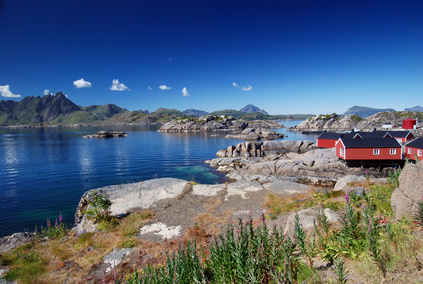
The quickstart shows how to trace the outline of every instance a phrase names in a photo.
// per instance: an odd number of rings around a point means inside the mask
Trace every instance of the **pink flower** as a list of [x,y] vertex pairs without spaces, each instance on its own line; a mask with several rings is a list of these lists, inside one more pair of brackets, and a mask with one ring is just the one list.
[[349,197],[348,192],[346,192],[344,197],[345,197],[346,202],[348,205],[349,201]]
[[59,221],[60,223],[64,220],[63,219],[60,211],[59,216]]

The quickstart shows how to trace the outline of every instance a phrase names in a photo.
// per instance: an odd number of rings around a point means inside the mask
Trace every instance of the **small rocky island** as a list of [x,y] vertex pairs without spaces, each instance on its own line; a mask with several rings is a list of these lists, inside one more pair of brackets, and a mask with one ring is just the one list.
[[124,137],[128,135],[124,132],[118,131],[106,131],[102,130],[104,131],[99,131],[93,134],[83,136],[83,138],[111,138]]
[[161,132],[179,132],[183,133],[190,132],[202,132],[223,131],[232,132],[225,137],[230,138],[250,140],[258,140],[262,139],[266,140],[282,138],[285,136],[270,129],[281,128],[285,127],[276,121],[268,120],[262,120],[246,121],[223,115],[219,116],[215,115],[207,115],[198,118],[188,117],[180,117],[164,124],[159,130]]

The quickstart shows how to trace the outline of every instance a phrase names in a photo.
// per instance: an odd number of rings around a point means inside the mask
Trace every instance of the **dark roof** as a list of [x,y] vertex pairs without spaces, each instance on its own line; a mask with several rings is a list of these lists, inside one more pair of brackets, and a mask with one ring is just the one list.
[[405,146],[410,147],[423,149],[423,138],[421,137],[418,138],[406,144],[405,145]]
[[[390,132],[386,131],[377,131],[375,130],[371,132],[359,132],[362,137],[367,139],[368,138],[383,138]],[[388,135],[392,136],[391,134]]]
[[375,138],[357,139],[345,138],[341,138],[342,143],[344,144],[345,148],[401,148],[401,146],[397,140],[393,138]]
[[402,137],[404,138],[412,132],[408,131],[387,131],[394,137]]
[[337,140],[340,138],[344,137],[345,138],[354,138],[352,137],[358,133],[358,132],[345,133],[327,132],[323,132],[316,138],[318,139],[322,139]]

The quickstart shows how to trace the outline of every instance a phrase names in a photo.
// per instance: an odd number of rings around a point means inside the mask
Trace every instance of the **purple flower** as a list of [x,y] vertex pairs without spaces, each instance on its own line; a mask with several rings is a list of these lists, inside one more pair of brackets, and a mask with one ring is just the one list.
[[50,227],[51,225],[50,221],[51,220],[47,219],[47,226]]
[[346,192],[344,198],[345,196],[346,203],[348,204],[350,199],[348,193],[349,192]]
[[64,220],[63,219],[60,211],[59,216],[59,221],[60,223]]

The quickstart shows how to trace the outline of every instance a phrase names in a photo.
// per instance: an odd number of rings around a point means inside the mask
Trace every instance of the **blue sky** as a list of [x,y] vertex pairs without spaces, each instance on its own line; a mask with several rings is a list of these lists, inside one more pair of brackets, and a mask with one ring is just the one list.
[[155,110],[160,107],[173,108],[181,110],[192,108],[209,111],[225,109],[239,109],[248,104],[253,104],[273,114],[312,113],[341,113],[354,105],[401,110],[405,108],[423,104],[423,1],[419,0],[332,0],[264,0],[260,1],[200,0],[124,0],[0,0],[0,87],[1,99],[20,100],[26,96],[43,96],[46,89],[52,93],[61,91],[77,104],[83,106],[112,103],[130,110]]

